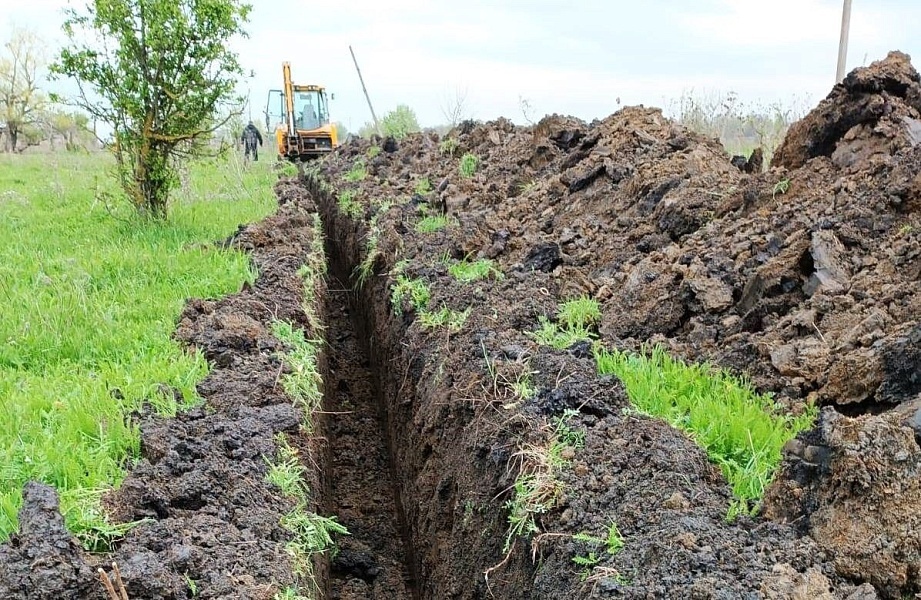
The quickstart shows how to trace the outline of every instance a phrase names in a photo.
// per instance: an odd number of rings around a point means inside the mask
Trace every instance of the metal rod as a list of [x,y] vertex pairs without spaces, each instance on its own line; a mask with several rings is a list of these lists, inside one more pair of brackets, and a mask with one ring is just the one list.
[[836,79],[836,84],[843,81],[845,74],[850,22],[852,2],[852,0],[844,0],[843,7],[837,68]]
[[380,136],[380,130],[379,123],[373,108],[360,71],[354,52],[350,44],[349,49],[359,77],[363,91],[369,106],[374,123],[375,129]]

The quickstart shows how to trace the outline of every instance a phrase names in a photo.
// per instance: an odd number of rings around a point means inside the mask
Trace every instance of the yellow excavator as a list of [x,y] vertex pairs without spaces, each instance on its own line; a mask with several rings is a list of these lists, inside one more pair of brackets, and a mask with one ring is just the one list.
[[278,156],[293,161],[305,161],[315,159],[329,153],[338,146],[336,126],[330,123],[327,97],[324,87],[317,85],[297,85],[292,82],[290,62],[283,62],[283,90],[270,90],[265,114],[267,131],[274,130]]

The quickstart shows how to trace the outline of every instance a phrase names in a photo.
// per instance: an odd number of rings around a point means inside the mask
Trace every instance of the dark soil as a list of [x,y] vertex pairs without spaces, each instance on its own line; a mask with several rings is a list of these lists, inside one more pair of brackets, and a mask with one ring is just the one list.
[[[452,156],[431,133],[411,136],[370,160],[367,141],[350,144],[325,162],[319,174],[336,189],[355,188],[367,209],[357,221],[338,213],[333,197],[321,198],[328,228],[352,267],[366,257],[371,222],[378,229],[374,277],[361,296],[379,353],[371,359],[392,381],[383,381],[402,496],[418,500],[406,508],[424,597],[559,597],[597,593],[640,597],[874,597],[868,581],[886,598],[919,590],[915,514],[918,471],[914,401],[919,395],[916,332],[921,307],[921,153],[916,123],[921,116],[918,76],[903,54],[856,71],[792,132],[768,173],[743,173],[716,142],[673,125],[655,109],[628,108],[593,124],[554,115],[527,129],[503,121],[466,125],[449,134],[460,144]],[[623,392],[597,390],[584,366],[586,389],[564,394],[561,383],[576,377],[578,352],[555,367],[536,367],[544,352],[527,335],[560,301],[586,294],[602,303],[601,341],[626,350],[657,342],[688,361],[706,359],[750,378],[795,414],[812,401],[856,417],[831,419],[789,448],[784,468],[766,502],[766,519],[723,521],[730,494],[721,477],[692,443],[663,424],[622,415]],[[580,409],[587,444],[565,472],[566,497],[537,521],[541,533],[506,557],[502,550],[516,452],[539,439],[561,406]],[[397,272],[426,280],[432,290],[431,306],[473,310],[461,332],[426,331],[406,302],[400,315],[388,303]],[[598,536],[606,519],[615,518],[628,541],[620,555],[604,558],[584,583],[571,559],[584,550],[570,536],[586,529]],[[444,264],[466,256],[496,259],[506,279],[464,285],[451,279]],[[549,408],[532,412],[527,403],[511,407],[507,385],[523,369],[531,369]],[[422,209],[447,214],[456,224],[431,235],[414,230]],[[475,176],[465,179],[458,172],[458,157],[467,151],[481,159]],[[354,185],[342,179],[358,158],[368,162],[369,178]],[[436,191],[421,197],[414,189],[424,177]],[[396,203],[384,212],[377,208],[385,199]],[[878,505],[891,512],[874,517]]]
[[418,598],[407,558],[409,554],[403,544],[403,520],[394,485],[382,409],[379,405],[366,342],[359,337],[350,318],[349,293],[340,281],[332,280],[325,313],[327,318],[328,370],[324,379],[327,387],[325,403],[330,460],[326,474],[329,481],[324,507],[325,513],[335,515],[348,529],[351,535],[340,539],[338,550],[332,560],[328,598],[345,600],[383,598],[396,600]]

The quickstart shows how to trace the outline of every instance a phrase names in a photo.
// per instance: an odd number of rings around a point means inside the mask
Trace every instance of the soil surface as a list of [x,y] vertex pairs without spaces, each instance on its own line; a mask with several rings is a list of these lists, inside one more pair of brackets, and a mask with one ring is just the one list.
[[[384,384],[402,496],[420,502],[406,509],[424,597],[554,597],[606,593],[631,597],[898,597],[921,590],[915,525],[918,487],[917,404],[921,390],[918,320],[921,309],[921,170],[919,76],[903,53],[894,54],[850,75],[791,134],[766,174],[736,167],[717,142],[670,123],[658,110],[632,106],[594,124],[555,115],[525,129],[504,120],[464,124],[451,133],[455,149],[433,134],[345,146],[310,177],[332,236],[353,267],[366,260],[375,274],[363,289],[364,312],[381,350],[377,368],[399,374]],[[549,371],[535,366],[543,352],[527,334],[561,302],[582,295],[593,297],[603,305],[598,335],[605,344],[636,351],[653,342],[688,360],[708,360],[749,378],[794,414],[809,402],[828,407],[816,429],[786,448],[785,463],[760,519],[724,522],[729,489],[689,439],[656,422],[622,415],[623,392],[564,393],[562,382],[575,378],[577,353]],[[587,441],[564,473],[566,496],[538,517],[538,533],[507,556],[503,551],[507,506],[522,450],[537,444],[564,407],[579,410]],[[427,330],[406,301],[396,310],[388,304],[398,276],[421,278],[432,288],[429,306],[472,311],[460,331]],[[606,519],[616,519],[627,541],[622,552],[599,562],[582,583],[572,536],[586,528],[598,536]],[[448,274],[447,265],[465,257],[494,259],[505,278],[462,284]],[[531,411],[527,402],[515,403],[508,389],[524,369],[534,374],[539,399],[552,398],[547,409]],[[353,219],[336,206],[336,193],[355,190],[362,214]],[[449,227],[429,234],[415,228],[425,214],[447,216]],[[479,157],[476,173],[465,178],[457,167],[465,152]],[[344,178],[358,160],[366,164],[369,177],[356,183]],[[470,549],[472,528],[478,529],[482,544]]]

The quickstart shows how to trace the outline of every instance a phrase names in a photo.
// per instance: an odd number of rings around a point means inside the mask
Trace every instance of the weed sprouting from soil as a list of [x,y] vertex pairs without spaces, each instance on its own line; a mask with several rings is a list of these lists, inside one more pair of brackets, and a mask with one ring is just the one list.
[[351,169],[346,174],[344,177],[346,181],[354,183],[364,180],[367,176],[367,171],[365,161],[361,159],[355,161]]
[[[333,517],[325,517],[307,510],[309,491],[303,479],[304,470],[297,450],[291,446],[283,434],[278,434],[276,438],[276,457],[274,461],[269,461],[269,471],[265,480],[278,486],[284,495],[296,501],[296,507],[282,517],[280,524],[294,535],[293,539],[286,544],[286,550],[292,558],[294,573],[308,582],[315,591],[317,586],[312,570],[312,555],[327,551],[334,546],[333,534],[349,535],[348,530]],[[295,588],[287,588],[295,597],[298,592]]]
[[337,204],[340,212],[352,218],[359,218],[363,212],[363,207],[356,199],[358,192],[355,190],[344,190],[338,193]]
[[528,371],[522,371],[518,376],[510,385],[516,397],[525,400],[535,397],[537,391],[535,387]]
[[302,595],[298,589],[293,587],[288,587],[283,590],[275,594],[273,600],[311,600],[306,596]]
[[493,260],[485,259],[480,259],[472,262],[465,260],[461,261],[449,266],[448,271],[457,280],[463,282],[471,282],[492,277],[497,280],[502,279],[504,275],[498,268]]
[[432,191],[432,187],[430,182],[428,178],[424,178],[419,180],[414,187],[414,192],[421,196],[425,196]]
[[443,155],[450,156],[454,156],[459,147],[459,143],[457,139],[452,137],[448,137],[440,142],[439,147],[439,152]]
[[372,146],[368,148],[367,153],[368,158],[374,158],[381,154],[382,150],[380,146],[376,145],[372,145]]
[[583,296],[583,297],[565,302],[560,305],[557,317],[561,324],[570,329],[585,330],[601,321],[601,313],[599,305],[596,300]]
[[[356,280],[355,285],[356,289],[363,287],[373,274],[375,264],[381,255],[379,245],[381,234],[379,223],[381,216],[396,204],[392,198],[372,201],[371,206],[375,210],[368,223],[364,257],[361,262],[355,269]],[[355,218],[361,214],[349,215]]]
[[428,305],[431,295],[430,289],[425,281],[421,279],[412,279],[400,274],[391,292],[391,301],[395,314],[402,315],[404,299],[408,298],[411,306],[417,313],[423,311]]
[[456,333],[462,329],[472,309],[469,307],[463,311],[456,311],[443,305],[439,310],[433,311],[423,310],[419,311],[419,318],[422,325],[425,329],[445,328],[452,333]]
[[509,525],[503,552],[509,553],[515,538],[529,536],[540,531],[535,517],[552,509],[563,492],[563,485],[558,476],[559,470],[567,464],[566,449],[577,449],[584,446],[584,431],[575,430],[568,423],[577,413],[573,411],[565,411],[562,416],[555,420],[554,426],[545,425],[544,429],[549,431],[548,439],[544,444],[524,443],[512,458],[519,463],[519,473],[513,485],[513,495],[506,503],[506,507],[509,512],[508,521]]
[[593,339],[596,335],[591,331],[584,327],[562,327],[557,323],[552,322],[547,318],[542,315],[539,319],[539,330],[529,333],[538,343],[552,347],[558,350],[564,350],[580,342]]
[[624,540],[616,522],[611,520],[606,530],[606,538],[598,537],[585,532],[581,532],[572,536],[573,540],[587,544],[591,549],[587,554],[574,556],[571,560],[578,565],[584,567],[581,580],[585,581],[591,573],[592,569],[602,561],[603,557],[596,552],[603,550],[608,556],[615,556],[624,548]]
[[427,215],[418,222],[415,227],[416,230],[421,233],[433,233],[443,229],[454,223],[454,220],[450,217],[446,215]]
[[121,539],[133,528],[151,520],[147,519],[132,522],[113,524],[109,523],[100,503],[102,496],[109,490],[106,488],[75,488],[65,490],[60,493],[62,512],[69,530],[79,539],[83,547],[93,552],[111,552],[114,543]]
[[720,467],[738,499],[745,503],[760,500],[780,461],[782,446],[798,433],[812,426],[818,410],[812,405],[801,415],[795,417],[782,414],[779,406],[767,395],[756,393],[749,382],[734,377],[707,364],[687,364],[670,356],[665,350],[659,347],[644,355],[608,350],[596,346],[595,356],[600,374],[614,374],[624,383],[631,401],[640,411],[665,420],[675,427],[689,433],[707,452],[710,459]]
[[313,426],[309,418],[319,406],[322,400],[321,384],[322,380],[317,361],[317,357],[323,340],[305,338],[304,330],[294,327],[291,323],[284,321],[273,321],[272,330],[275,337],[290,347],[284,358],[293,371],[284,375],[282,379],[282,384],[286,393],[304,412],[308,431]]
[[791,182],[789,178],[785,178],[777,182],[774,186],[772,190],[772,199],[775,199],[777,195],[785,195],[789,191]]
[[296,450],[289,445],[284,434],[280,433],[275,436],[276,450],[276,461],[267,461],[270,469],[265,479],[278,487],[286,497],[298,497],[304,493],[302,477],[305,469],[301,464]]
[[583,341],[595,339],[597,336],[593,329],[600,320],[601,316],[600,308],[596,300],[585,297],[575,299],[561,303],[558,310],[556,323],[543,316],[539,317],[539,329],[529,333],[538,343],[552,347],[558,350],[563,350]]
[[459,171],[462,178],[469,178],[473,176],[478,168],[479,158],[475,155],[471,153],[465,153],[461,158],[459,166]]

